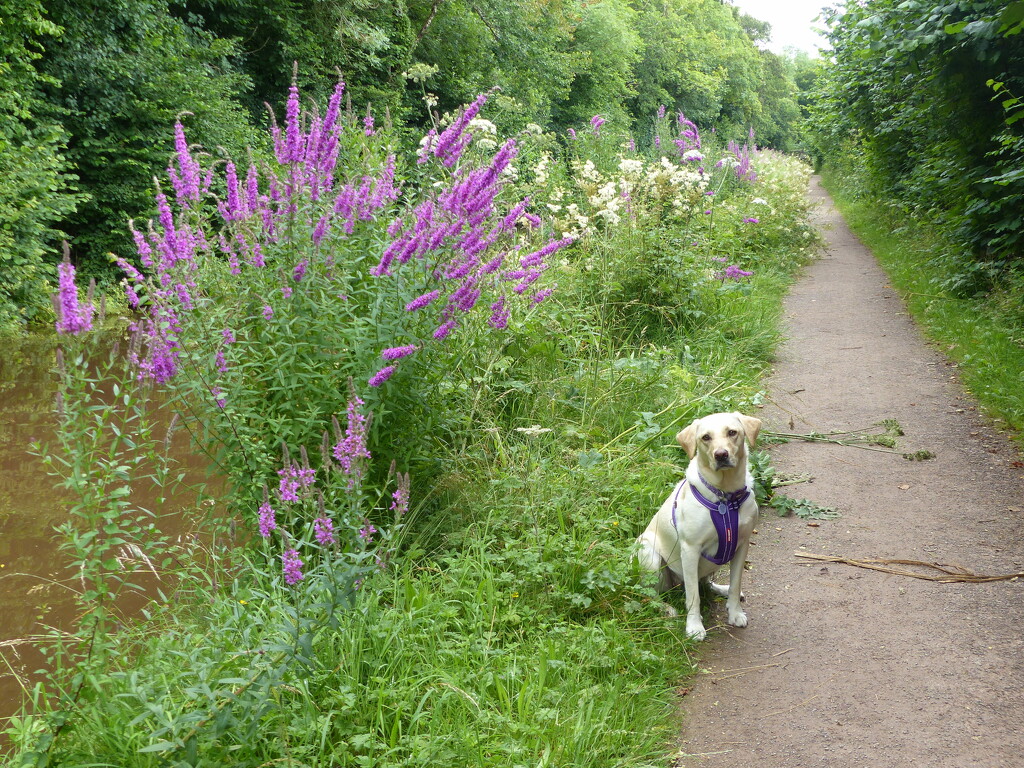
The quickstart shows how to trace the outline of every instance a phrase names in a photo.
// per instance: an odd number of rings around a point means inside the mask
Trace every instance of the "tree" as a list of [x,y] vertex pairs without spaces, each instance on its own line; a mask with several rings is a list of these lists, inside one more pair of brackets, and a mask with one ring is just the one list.
[[37,0],[0,0],[0,79],[5,84],[0,90],[0,331],[33,320],[46,304],[46,280],[52,274],[46,263],[47,254],[56,252],[60,237],[60,221],[75,210],[76,197],[69,189],[68,163],[63,153],[67,137],[54,110],[43,99],[41,88],[55,84],[38,71],[38,65],[44,40],[58,38],[61,29],[45,18],[42,4]]
[[69,136],[66,156],[78,178],[75,187],[83,200],[62,222],[87,274],[103,275],[108,265],[107,253],[126,255],[131,249],[127,226],[128,218],[148,218],[152,206],[152,178],[166,167],[173,147],[173,123],[183,112],[192,137],[213,153],[219,145],[238,152],[252,141],[254,133],[237,100],[249,84],[229,63],[236,50],[231,42],[219,39],[172,16],[167,0],[121,0],[115,4],[100,0],[46,0],[49,17],[65,31],[59,41],[50,38],[38,66],[47,77],[44,87],[47,102],[59,109],[63,125]]

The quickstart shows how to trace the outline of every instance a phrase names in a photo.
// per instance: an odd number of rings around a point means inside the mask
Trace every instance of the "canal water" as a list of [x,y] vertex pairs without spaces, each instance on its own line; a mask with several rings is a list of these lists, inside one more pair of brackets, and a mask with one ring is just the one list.
[[[74,593],[81,586],[76,574],[66,565],[67,556],[60,551],[56,527],[67,520],[68,499],[55,486],[58,479],[49,475],[41,460],[29,448],[34,441],[54,444],[54,410],[57,380],[54,371],[58,339],[52,335],[0,342],[0,734],[6,729],[9,717],[17,712],[33,683],[47,676],[38,638],[51,630],[72,627],[77,610]],[[156,510],[144,490],[133,488],[133,503],[152,509],[158,514],[157,525],[164,533],[181,536],[185,510],[196,508],[196,493],[186,490],[172,494]],[[205,468],[200,460],[193,458],[185,435],[179,435],[171,442],[171,454],[190,479],[203,480]],[[143,602],[136,596],[120,608],[129,612]],[[0,753],[7,747],[0,735]]]

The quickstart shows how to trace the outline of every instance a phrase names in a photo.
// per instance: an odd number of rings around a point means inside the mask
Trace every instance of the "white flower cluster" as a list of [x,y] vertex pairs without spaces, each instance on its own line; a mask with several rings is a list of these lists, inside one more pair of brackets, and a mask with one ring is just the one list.
[[544,184],[549,180],[548,167],[551,161],[551,155],[544,153],[534,170],[534,176],[536,184]]
[[609,225],[613,226],[619,224],[621,220],[619,213],[623,200],[618,184],[614,180],[601,185],[596,193],[587,199],[594,208],[594,216],[601,218]]
[[647,192],[652,200],[662,203],[669,203],[676,212],[697,211],[708,186],[708,176],[694,167],[677,165],[667,158],[662,157],[660,163],[649,167],[646,174]]
[[618,168],[624,175],[631,176],[642,176],[644,169],[644,164],[642,160],[637,159],[623,158],[619,164]]
[[497,131],[495,124],[488,120],[481,118],[474,118],[468,122],[467,129],[474,134],[480,133],[489,134],[496,137]]

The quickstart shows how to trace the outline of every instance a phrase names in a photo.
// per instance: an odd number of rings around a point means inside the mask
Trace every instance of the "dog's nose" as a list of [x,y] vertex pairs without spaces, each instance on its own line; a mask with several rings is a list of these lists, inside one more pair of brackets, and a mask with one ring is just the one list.
[[718,462],[728,461],[729,457],[729,451],[726,449],[719,449],[713,452],[714,457]]

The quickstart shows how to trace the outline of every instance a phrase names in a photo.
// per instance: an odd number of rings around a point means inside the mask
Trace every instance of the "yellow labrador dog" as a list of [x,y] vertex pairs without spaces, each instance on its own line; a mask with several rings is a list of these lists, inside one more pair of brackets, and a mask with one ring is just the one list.
[[[698,584],[703,581],[713,593],[727,597],[728,624],[739,627],[747,626],[747,618],[741,607],[741,583],[749,540],[759,512],[753,493],[753,479],[748,467],[748,444],[754,447],[761,425],[761,420],[735,412],[713,414],[696,420],[677,435],[677,440],[691,459],[684,479],[675,488],[638,539],[637,557],[641,567],[659,575],[658,590],[664,592],[682,583],[685,593],[687,634],[699,640],[707,636],[701,617]],[[730,563],[730,581],[728,587],[711,582],[710,577],[725,563]]]

